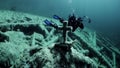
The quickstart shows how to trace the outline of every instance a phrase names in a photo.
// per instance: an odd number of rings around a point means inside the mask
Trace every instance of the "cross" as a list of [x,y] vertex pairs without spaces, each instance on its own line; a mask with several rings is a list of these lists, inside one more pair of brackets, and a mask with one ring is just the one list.
[[64,20],[61,21],[63,25],[62,27],[60,26],[58,26],[54,24],[51,23],[53,22],[51,22],[46,19],[46,20],[43,21],[46,23],[46,24],[55,28],[58,30],[63,30],[63,43],[62,41],[63,44],[66,43],[66,37],[67,31],[72,30],[72,27],[70,26],[66,26],[68,25],[67,22],[68,21],[62,21]]
[[67,31],[72,30],[72,27],[71,26],[67,26],[67,22],[63,22],[63,26],[61,27],[58,26],[57,29],[62,30],[63,30],[63,43],[66,43],[66,39]]

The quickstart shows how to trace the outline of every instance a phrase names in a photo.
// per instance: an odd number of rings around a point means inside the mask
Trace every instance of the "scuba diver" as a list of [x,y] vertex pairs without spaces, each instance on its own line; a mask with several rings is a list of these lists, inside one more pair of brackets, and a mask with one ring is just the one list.
[[76,18],[74,14],[71,16],[69,16],[68,22],[68,26],[72,26],[73,30],[72,29],[73,33],[78,27],[82,29],[84,29],[84,26],[82,22],[85,20],[88,20],[88,23],[91,23],[91,19],[89,17],[85,16]]
[[[70,15],[68,21],[66,21],[62,18],[58,17],[60,16],[54,15],[53,14],[53,18],[58,20],[64,25],[62,27],[58,26],[55,24],[54,24],[50,21],[46,19],[45,21],[44,19],[44,21],[46,25],[54,27],[56,30],[63,30],[63,43],[65,43],[66,39],[66,35],[68,30],[72,30],[74,32],[78,27],[82,29],[84,29],[84,26],[82,22],[83,21],[85,17],[81,18],[82,17],[76,18],[74,15],[74,13],[71,17]],[[91,22],[89,18],[89,24]],[[72,27],[72,28],[71,29],[71,27]]]
[[[74,14],[72,15],[70,15],[68,19],[68,24],[67,22],[68,26],[71,26],[72,28],[73,33],[78,27],[82,29],[84,29],[84,26],[82,22],[85,20],[88,20],[88,23],[91,23],[91,19],[86,16],[76,18]],[[56,15],[54,15],[53,18],[59,20],[62,24],[64,21],[65,20]]]
[[[82,30],[84,27],[82,21],[83,21],[82,18],[79,17],[77,20],[76,17],[75,18],[74,13],[71,17],[70,15],[68,21],[67,25],[72,27],[72,31],[74,32],[79,26]],[[64,23],[64,19],[63,19],[56,15],[54,15],[53,18],[58,20],[62,23]]]
[[82,22],[83,21],[81,17],[77,18],[74,16],[74,13],[71,17],[70,15],[68,21],[68,26],[72,26],[73,30],[72,29],[73,33],[78,27],[82,29],[84,28],[84,26]]

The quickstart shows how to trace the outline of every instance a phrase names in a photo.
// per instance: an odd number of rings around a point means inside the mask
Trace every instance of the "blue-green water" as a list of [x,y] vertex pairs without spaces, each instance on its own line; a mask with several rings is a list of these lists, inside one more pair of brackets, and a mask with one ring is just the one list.
[[120,44],[119,41],[120,43],[119,39],[120,35],[120,12],[119,14],[120,10],[120,0],[0,0],[0,10],[12,10],[22,12],[24,12],[37,15],[49,17],[52,17],[52,15],[56,14],[66,19],[67,19],[68,15],[73,13],[78,16],[87,16],[91,18],[92,22],[91,24],[85,23],[84,23],[86,27],[87,27],[96,31],[99,32],[104,33],[102,34],[109,37],[114,41],[115,41],[116,44]]

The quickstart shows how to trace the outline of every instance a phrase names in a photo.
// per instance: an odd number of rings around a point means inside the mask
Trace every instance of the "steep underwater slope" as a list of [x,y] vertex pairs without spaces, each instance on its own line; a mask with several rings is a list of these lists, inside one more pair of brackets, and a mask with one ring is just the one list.
[[[99,68],[119,68],[120,62],[120,50],[113,46],[115,45],[108,39],[101,36],[101,34],[97,33],[86,28],[83,30],[78,29],[74,32],[68,32],[67,39],[67,43],[65,44],[60,43],[62,39],[62,32],[51,27],[47,26],[42,21],[49,18],[37,16],[24,13],[9,11],[1,10],[0,13],[0,67],[3,68],[7,67],[16,68]],[[59,22],[53,19],[48,19],[59,25],[61,25]]]

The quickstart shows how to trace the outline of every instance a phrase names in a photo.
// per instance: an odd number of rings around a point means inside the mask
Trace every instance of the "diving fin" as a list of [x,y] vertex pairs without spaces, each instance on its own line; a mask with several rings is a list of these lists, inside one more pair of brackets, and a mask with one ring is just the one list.
[[44,23],[49,26],[53,25],[52,24],[51,22],[46,19],[45,21],[44,19]]
[[55,15],[53,15],[53,18],[58,20],[61,19],[59,16]]

